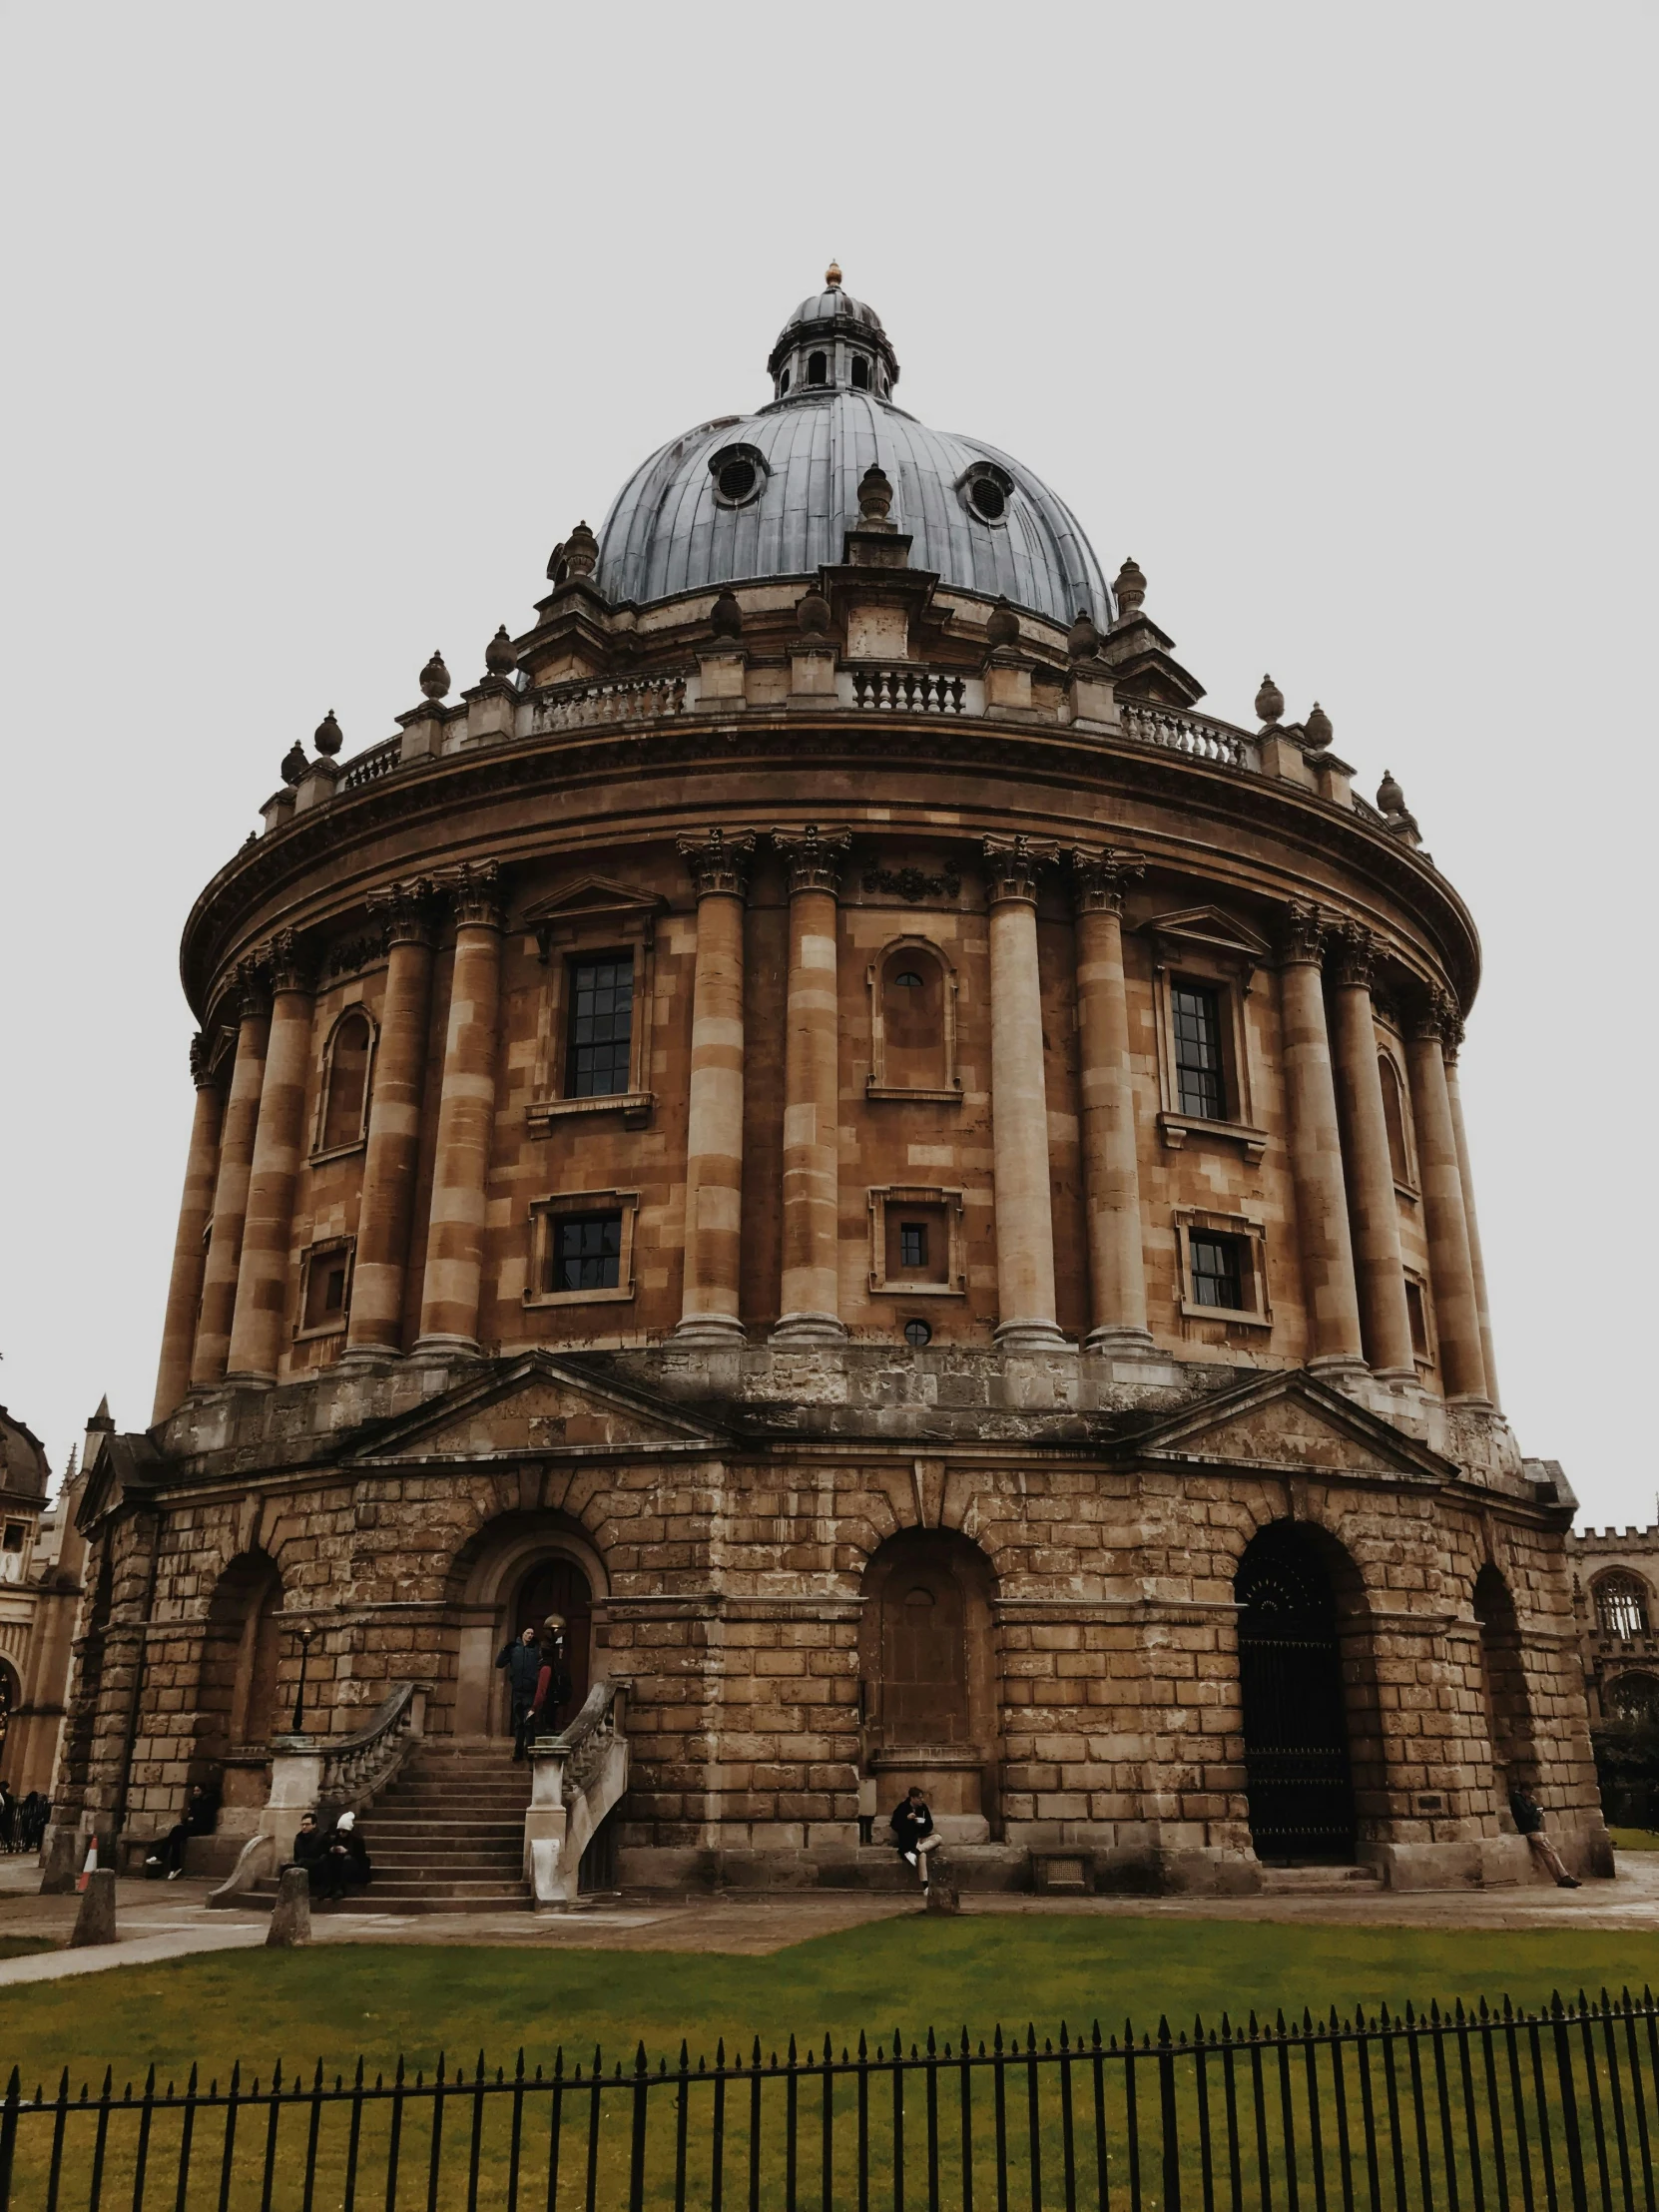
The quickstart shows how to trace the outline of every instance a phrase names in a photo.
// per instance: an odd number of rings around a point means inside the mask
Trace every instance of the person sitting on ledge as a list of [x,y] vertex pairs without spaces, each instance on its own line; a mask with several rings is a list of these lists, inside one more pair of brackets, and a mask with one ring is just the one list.
[[1568,1872],[1557,1851],[1545,1832],[1545,1814],[1537,1803],[1530,1786],[1522,1781],[1509,1792],[1509,1804],[1517,1830],[1525,1839],[1534,1856],[1541,1862],[1559,1887],[1576,1889],[1582,1884]]
[[367,1888],[371,1878],[371,1866],[364,1841],[356,1831],[355,1814],[348,1810],[339,1815],[332,1832],[325,1840],[309,1879],[313,1898],[324,1903],[337,1901],[348,1889]]
[[194,1836],[212,1835],[216,1831],[221,1801],[218,1785],[212,1781],[198,1784],[192,1792],[183,1818],[168,1834],[157,1850],[146,1859],[146,1869],[166,1869],[166,1880],[176,1880],[183,1873],[188,1842]]
[[285,1865],[298,1868],[305,1872],[312,1892],[316,1890],[318,1865],[327,1847],[327,1842],[313,1812],[307,1812],[302,1816],[292,1844],[291,1855]]
[[890,1817],[889,1823],[895,1847],[906,1862],[916,1867],[924,1896],[928,1891],[927,1855],[937,1848],[942,1839],[935,1833],[931,1814],[920,1786],[911,1786]]

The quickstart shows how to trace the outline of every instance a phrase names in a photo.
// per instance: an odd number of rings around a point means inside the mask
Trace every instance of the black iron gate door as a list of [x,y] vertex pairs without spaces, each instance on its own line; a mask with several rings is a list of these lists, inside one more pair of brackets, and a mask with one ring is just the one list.
[[1256,1856],[1265,1862],[1352,1862],[1355,1855],[1355,1821],[1341,1655],[1334,1597],[1320,1561],[1293,1533],[1268,1529],[1248,1549],[1238,1574],[1240,1664],[1250,1821]]

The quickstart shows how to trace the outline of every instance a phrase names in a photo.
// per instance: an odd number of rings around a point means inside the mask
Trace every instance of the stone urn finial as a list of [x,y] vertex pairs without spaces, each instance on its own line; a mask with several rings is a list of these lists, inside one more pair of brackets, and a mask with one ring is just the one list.
[[599,548],[595,536],[585,521],[579,521],[562,549],[567,573],[570,577],[587,577],[593,574],[597,566]]
[[1073,659],[1085,659],[1093,657],[1099,650],[1100,635],[1087,609],[1080,609],[1067,638],[1068,652]]
[[1377,792],[1376,803],[1380,811],[1386,817],[1402,815],[1406,812],[1403,790],[1392,776],[1390,771],[1384,769],[1382,781]]
[[992,650],[999,650],[1017,645],[1020,634],[1018,620],[1006,599],[1001,597],[993,610],[987,624],[987,637]]
[[872,465],[865,471],[858,488],[860,521],[866,525],[879,525],[886,521],[893,502],[893,490],[890,482],[878,465]]
[[326,758],[332,758],[342,750],[343,734],[335,716],[334,710],[330,708],[314,732],[313,743],[317,753]]
[[280,763],[280,773],[283,783],[288,786],[294,786],[304,777],[308,764],[302,745],[296,740]]
[[830,633],[832,613],[827,600],[817,590],[810,590],[803,597],[797,607],[798,625],[803,636],[811,638],[824,638]]
[[1284,696],[1269,674],[1264,676],[1254,703],[1254,709],[1264,725],[1270,726],[1277,723],[1283,716],[1285,708]]
[[492,676],[503,677],[511,675],[516,667],[516,653],[504,623],[498,629],[486,647],[485,659],[487,672]]
[[832,258],[826,271],[825,283],[827,288],[833,289],[840,287],[842,277],[842,272],[837,262]]
[[1308,747],[1315,750],[1323,750],[1331,744],[1334,734],[1334,727],[1330,719],[1317,700],[1304,723],[1304,735]]
[[1139,612],[1146,596],[1147,580],[1143,571],[1133,557],[1127,557],[1121,567],[1113,587],[1122,620],[1130,620]]
[[420,674],[419,683],[422,694],[429,700],[435,702],[441,701],[448,693],[451,687],[451,680],[440,651],[435,649]]
[[736,597],[730,588],[725,588],[718,595],[711,610],[710,623],[715,636],[735,641],[742,637],[744,627],[742,610]]

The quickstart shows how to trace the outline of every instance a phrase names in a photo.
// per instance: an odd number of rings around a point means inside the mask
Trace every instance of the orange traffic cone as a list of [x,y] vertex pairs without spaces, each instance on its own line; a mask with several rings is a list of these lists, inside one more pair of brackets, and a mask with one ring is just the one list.
[[83,1893],[87,1890],[90,1876],[98,1869],[98,1857],[96,1839],[92,1840],[83,1869],[77,1880],[77,1891]]

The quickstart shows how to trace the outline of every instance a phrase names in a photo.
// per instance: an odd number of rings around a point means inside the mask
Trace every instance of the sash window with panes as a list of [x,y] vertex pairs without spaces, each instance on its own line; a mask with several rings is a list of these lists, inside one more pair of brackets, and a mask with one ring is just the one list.
[[569,1028],[565,1064],[565,1096],[572,1098],[591,1098],[625,1092],[629,1089],[634,993],[634,960],[629,953],[571,961],[568,974]]

